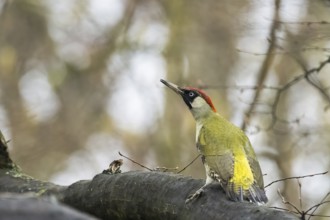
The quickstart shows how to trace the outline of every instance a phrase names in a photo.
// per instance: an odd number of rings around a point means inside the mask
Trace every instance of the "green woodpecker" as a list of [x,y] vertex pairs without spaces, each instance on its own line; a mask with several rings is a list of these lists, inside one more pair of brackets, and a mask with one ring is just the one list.
[[161,79],[161,82],[178,94],[182,97],[185,103],[189,108],[196,122],[196,137],[197,147],[202,156],[202,161],[205,167],[206,173],[206,184],[187,198],[186,203],[200,196],[206,186],[214,181],[219,182],[225,191],[228,198],[234,201],[242,201],[247,200],[256,203],[266,203],[268,200],[265,193],[262,172],[254,151],[248,138],[242,130],[234,125],[218,114],[210,98],[200,89],[189,87],[179,87],[174,84]]

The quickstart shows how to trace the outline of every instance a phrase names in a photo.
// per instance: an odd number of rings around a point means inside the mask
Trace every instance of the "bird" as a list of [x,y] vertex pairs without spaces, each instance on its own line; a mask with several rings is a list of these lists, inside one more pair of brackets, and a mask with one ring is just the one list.
[[246,201],[259,204],[259,205],[267,203],[268,199],[265,192],[262,171],[253,148],[246,134],[239,128],[220,115],[216,110],[211,99],[203,90],[192,87],[180,87],[161,78],[161,82],[181,97],[191,112],[196,122],[196,146],[201,155],[202,162],[205,168],[206,176],[206,180],[204,185],[194,193],[188,196],[185,202],[189,203],[201,196],[204,191],[205,187],[214,182],[218,182],[224,190],[228,199],[237,202],[241,202]]

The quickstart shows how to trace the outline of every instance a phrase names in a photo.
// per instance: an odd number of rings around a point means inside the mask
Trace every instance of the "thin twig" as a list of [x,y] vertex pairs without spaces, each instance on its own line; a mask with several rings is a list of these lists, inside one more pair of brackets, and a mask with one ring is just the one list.
[[300,179],[297,179],[299,190],[299,201],[300,209],[303,210],[302,201],[302,185],[300,181],[298,180]]
[[145,166],[138,162],[137,162],[130,158],[124,155],[120,152],[118,152],[120,156],[121,156],[138,165],[150,171],[159,171],[166,172],[172,170],[176,170],[179,168],[177,167],[173,168],[161,167],[157,167],[152,169]]
[[[271,54],[269,53],[263,53],[251,52],[236,48],[237,51],[241,53],[244,53],[256,56],[265,56]],[[284,54],[288,54],[288,52],[272,52],[271,55],[277,55]]]
[[294,205],[290,202],[286,200],[282,194],[281,193],[279,189],[277,191],[279,196],[280,196],[283,203],[283,204],[288,205],[295,209],[299,214],[302,214],[302,212]]
[[308,26],[314,24],[321,25],[325,25],[330,24],[330,22],[326,21],[315,21],[317,22],[308,21],[292,22],[287,21],[275,20],[276,23],[284,24],[293,25],[306,25]]
[[[330,201],[326,200],[328,201],[323,201],[309,208],[306,212],[308,212],[315,208],[315,210],[319,207],[324,204],[330,203]],[[313,211],[311,214],[312,214],[315,212]]]
[[[319,207],[320,207],[330,194],[330,192],[328,192],[321,201],[318,205],[318,207],[317,205],[313,211],[312,211],[311,215],[313,215]],[[311,207],[311,208],[306,211],[309,211],[311,210],[315,207]]]
[[[271,206],[272,207],[268,207],[270,208],[278,210],[285,211],[296,214],[302,214],[295,211],[284,208]],[[330,217],[330,216],[326,215],[322,215],[305,213],[306,216],[311,216],[307,219],[310,219],[312,217]]]
[[[308,220],[312,219],[310,218],[315,216],[320,217],[330,217],[330,216],[314,214],[319,207],[325,204],[330,203],[330,200],[326,200],[327,198],[330,194],[330,192],[326,194],[322,200],[321,201],[321,202],[313,206],[312,206],[305,211],[303,209],[302,205],[302,201],[301,186],[302,186],[301,182],[297,179],[299,187],[299,200],[300,210],[293,204],[285,199],[285,198],[281,193],[279,189],[278,188],[277,192],[281,199],[283,204],[288,205],[294,209],[296,211],[289,210],[284,208],[276,207],[269,207],[275,209],[287,211],[300,215],[300,219],[305,220],[308,215]],[[328,172],[323,172],[325,173],[309,175],[307,176],[312,176],[319,175],[327,173]],[[314,210],[310,213],[308,213],[312,210]]]
[[188,167],[196,161],[201,155],[200,153],[199,155],[198,155],[187,165],[182,169],[181,170],[177,172],[178,174],[182,172]]
[[277,180],[273,181],[265,186],[264,188],[266,188],[275,183],[284,181],[292,179],[300,179],[308,177],[313,177],[319,175],[324,175],[328,173],[328,171],[325,171],[325,172],[313,174],[300,176],[290,177],[284,178]]
[[120,152],[118,152],[120,156],[121,156],[127,159],[135,164],[136,164],[150,171],[153,171],[153,169],[151,169],[145,166],[140,163],[133,160],[124,155]]
[[329,218],[330,216],[330,215],[325,215],[311,214],[305,214],[311,216],[307,219],[310,219],[312,217],[320,217]]
[[[282,86],[273,86],[263,85],[264,77],[265,72],[260,71],[264,68],[259,71],[261,75],[260,76],[257,85],[253,86],[239,85],[202,85],[198,88],[207,89],[215,89],[213,88],[222,89],[231,89],[240,90],[242,93],[246,90],[256,90],[252,103],[249,103],[250,107],[246,114],[246,116],[242,126],[243,130],[245,129],[250,118],[252,114],[256,112],[255,109],[256,105],[259,105],[258,98],[262,89],[266,89],[275,91],[274,100],[272,104],[268,104],[271,108],[269,113],[271,116],[271,121],[269,125],[263,130],[268,131],[274,129],[277,122],[281,122],[289,124],[293,122],[282,119],[278,116],[277,110],[281,100],[282,95],[293,86],[305,79],[307,83],[308,83],[319,91],[330,104],[330,96],[327,92],[330,88],[323,88],[320,82],[310,78],[317,74],[328,64],[330,64],[330,55],[326,60],[320,62],[319,66],[310,69],[306,69],[302,65],[303,73],[295,77]],[[330,106],[325,108],[325,112]],[[299,122],[299,119],[294,120]]]
[[[311,81],[309,77],[313,74],[315,73],[319,73],[326,65],[330,63],[330,55],[326,60],[322,61],[319,66],[308,70],[303,68],[304,72],[304,73],[294,78],[290,81],[285,84],[281,89],[277,91],[273,104],[272,113],[272,121],[270,125],[266,130],[270,130],[270,129],[274,128],[275,124],[278,120],[279,118],[277,114],[277,110],[282,94],[286,91],[291,87],[296,84],[300,81],[304,79],[313,86],[317,88],[320,92],[321,89],[315,84]],[[324,91],[321,91],[322,95],[326,97],[330,103],[330,99]]]
[[314,50],[318,50],[324,52],[329,52],[330,50],[330,48],[323,47],[325,48],[321,47],[306,47],[301,49],[303,50],[302,51]]
[[282,88],[280,87],[265,85],[254,86],[244,85],[225,85],[221,84],[219,85],[202,85],[198,86],[198,88],[206,90],[207,89],[215,89],[213,88],[220,89],[225,89],[242,90],[240,91],[249,90],[255,90],[264,89],[275,90],[279,90]]
[[314,82],[310,77],[306,77],[307,82],[311,85],[315,87],[324,97],[330,104],[330,97],[328,93],[326,91],[322,86],[320,81],[318,79],[317,82]]
[[275,207],[268,207],[270,208],[280,210],[285,211],[296,214],[301,214],[299,212],[293,211],[285,208],[277,207],[273,206]]

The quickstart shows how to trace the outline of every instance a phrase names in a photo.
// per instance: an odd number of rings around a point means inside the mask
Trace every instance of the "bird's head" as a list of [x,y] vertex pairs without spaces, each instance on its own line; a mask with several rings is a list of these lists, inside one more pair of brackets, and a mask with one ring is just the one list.
[[212,112],[216,112],[216,110],[210,98],[205,92],[200,89],[191,87],[180,87],[170,82],[164,81],[166,80],[161,79],[160,81],[175,92],[182,97],[185,103],[189,108],[193,115],[195,119],[199,119],[206,116]]

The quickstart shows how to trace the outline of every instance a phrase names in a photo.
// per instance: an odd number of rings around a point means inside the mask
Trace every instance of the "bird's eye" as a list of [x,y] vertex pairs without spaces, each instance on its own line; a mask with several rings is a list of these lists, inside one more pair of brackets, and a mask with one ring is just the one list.
[[191,97],[193,97],[195,95],[194,92],[189,92],[188,96],[189,95]]

